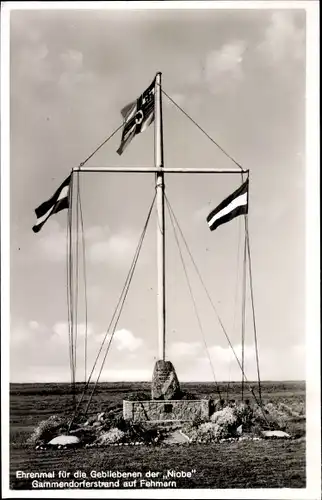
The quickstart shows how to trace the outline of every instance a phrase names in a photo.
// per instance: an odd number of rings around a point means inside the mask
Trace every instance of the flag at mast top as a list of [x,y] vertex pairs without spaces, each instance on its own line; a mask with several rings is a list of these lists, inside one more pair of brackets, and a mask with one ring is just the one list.
[[125,106],[121,111],[124,122],[122,134],[121,143],[117,151],[118,154],[121,155],[135,135],[145,131],[154,120],[155,104],[155,94],[156,82],[159,72],[152,82],[142,94],[135,100]]
[[149,87],[141,94],[137,100],[126,105],[121,111],[124,120],[121,143],[116,153],[121,155],[134,136],[144,131],[154,120],[154,158],[156,171],[156,194],[157,216],[157,246],[158,280],[158,326],[159,348],[159,359],[165,361],[165,333],[166,321],[165,278],[165,225],[164,192],[163,149],[163,131],[162,108],[161,83],[161,72],[158,72]]

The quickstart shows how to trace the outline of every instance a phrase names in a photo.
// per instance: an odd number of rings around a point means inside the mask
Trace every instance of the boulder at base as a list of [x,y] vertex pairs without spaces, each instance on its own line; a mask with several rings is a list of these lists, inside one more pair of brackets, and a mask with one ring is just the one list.
[[175,430],[175,431],[169,433],[169,435],[164,439],[164,443],[167,444],[181,444],[186,443],[190,441],[189,437],[187,436],[179,430]]
[[271,431],[262,431],[262,433],[263,437],[270,438],[270,437],[283,438],[290,438],[291,436],[287,433],[283,431],[279,430],[275,430]]
[[58,446],[67,446],[76,445],[80,443],[80,439],[76,436],[66,435],[61,435],[54,438],[48,443],[49,445]]
[[170,361],[158,360],[155,365],[152,380],[152,399],[160,399],[169,400],[178,398],[180,395],[180,387],[179,383],[174,367]]

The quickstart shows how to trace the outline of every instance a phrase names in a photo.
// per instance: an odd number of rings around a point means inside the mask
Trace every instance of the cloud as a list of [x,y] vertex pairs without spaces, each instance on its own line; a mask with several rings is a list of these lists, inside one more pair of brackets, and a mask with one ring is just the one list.
[[97,263],[108,262],[114,265],[122,266],[125,264],[129,264],[134,255],[137,242],[137,239],[131,231],[123,231],[112,235],[107,239],[93,242],[90,247],[88,253],[90,261]]
[[34,330],[38,330],[40,325],[38,325],[40,324],[36,321],[33,320],[29,322],[29,325],[30,329]]
[[106,225],[104,226],[92,226],[86,229],[86,237],[88,241],[92,242],[105,240],[111,236],[111,232],[110,228]]
[[[138,240],[138,236],[131,230],[124,229],[112,234],[108,226],[101,227],[94,226],[85,230],[85,243],[86,259],[95,264],[110,264],[114,266],[121,267],[129,265],[134,255]],[[61,262],[66,260],[67,254],[67,233],[66,229],[61,227],[57,221],[51,219],[46,223],[51,225],[49,232],[40,233],[37,242],[37,250],[33,253],[33,257],[41,257],[52,262]],[[81,243],[79,249],[79,258],[83,258]],[[73,232],[73,241],[76,242],[76,236]],[[79,243],[81,240],[81,235],[79,235]],[[75,254],[75,245],[74,250],[73,254]]]
[[[21,326],[13,328],[10,339],[12,381],[66,381],[70,380],[69,345],[69,329],[67,321],[58,322],[50,327],[31,320],[25,327]],[[126,329],[120,329],[115,332],[112,344],[113,349],[109,354],[108,368],[103,368],[100,380],[146,380],[152,376],[152,367],[148,368],[152,361],[151,352],[145,347],[142,339],[137,337],[130,331]],[[107,335],[103,349],[99,351],[106,333],[102,332],[98,333],[95,325],[88,323],[87,328],[88,339],[87,346],[87,377],[93,368],[93,380],[95,380],[101,367],[111,334]],[[77,328],[77,365],[76,380],[83,380],[85,367],[84,352],[84,340],[86,328],[85,323],[78,323]],[[138,364],[136,353],[142,346],[143,366],[140,359]],[[94,360],[98,360],[96,367],[94,369]]]
[[[213,345],[208,347],[208,355],[205,349],[204,345],[198,342],[194,343],[177,342],[169,346],[169,356],[175,367],[180,381],[187,381],[191,380],[200,381],[209,381],[214,380],[213,370],[217,381],[241,380],[241,369],[230,346]],[[303,345],[295,345],[290,348],[283,348],[278,346],[264,348],[259,351],[259,361],[261,380],[305,379],[305,349]],[[249,381],[257,380],[257,370],[255,346],[252,344],[245,344],[244,349],[245,370],[246,376]],[[241,344],[234,344],[233,348],[240,363],[242,356],[242,348]],[[272,372],[273,365],[276,369]]]
[[69,49],[64,53],[60,55],[60,58],[64,66],[66,71],[72,72],[76,72],[81,70],[83,66],[83,55],[81,52],[74,50]]
[[50,231],[40,234],[37,243],[37,247],[42,256],[51,261],[56,262],[60,262],[66,260],[67,242],[67,233],[66,229],[62,229],[58,222],[54,220],[50,220],[46,223],[51,225]]
[[265,32],[264,41],[258,46],[258,50],[267,58],[268,62],[275,64],[281,63],[288,60],[291,61],[303,59],[305,54],[305,33],[304,28],[297,26],[294,14],[290,10],[286,11],[274,11],[271,15],[270,22]]
[[[69,327],[68,323],[64,322],[55,323],[52,329],[54,333],[51,339],[55,341],[57,340],[67,344],[69,337]],[[94,333],[92,324],[78,323],[77,328],[74,325],[74,333],[75,335],[77,330],[77,337],[85,337],[86,334],[89,337],[93,337]]]
[[[212,359],[225,365],[230,364],[233,360],[237,363],[235,356],[230,346],[224,347],[217,345],[210,347],[209,351]],[[255,355],[255,349],[254,345],[246,345],[245,343],[244,350],[244,355],[246,360],[252,359]],[[241,343],[233,346],[235,354],[239,360],[241,360],[242,354],[242,348]]]
[[114,337],[116,344],[117,349],[121,351],[127,350],[132,352],[137,350],[137,349],[143,345],[143,340],[140,338],[135,337],[134,334],[130,331],[126,329],[122,329],[115,332]]
[[[47,381],[66,381],[70,380],[68,346],[69,339],[67,322],[58,322],[49,327],[32,320],[24,327],[14,328],[11,334],[11,355],[12,375],[14,380]],[[229,346],[211,345],[208,350],[212,365],[202,343],[178,341],[170,344],[167,350],[167,358],[173,362],[180,381],[214,381],[213,370],[217,381],[241,380],[241,370]],[[134,335],[130,330],[124,328],[116,331],[112,344],[113,351],[110,352],[108,367],[103,369],[100,380],[134,380],[150,380],[152,375],[154,351],[147,349],[143,339]],[[259,351],[261,380],[293,380],[305,379],[305,345],[297,344],[287,348],[279,346],[265,347]],[[88,324],[88,369],[92,368],[105,333],[97,333],[94,324]],[[257,380],[257,368],[254,344],[245,344],[245,373],[249,381]],[[85,323],[78,323],[77,378],[84,376],[84,345]],[[234,350],[239,360],[241,360],[241,344],[234,344]],[[104,347],[93,376],[95,378],[105,352]],[[110,337],[108,334],[105,348]],[[138,369],[138,352],[140,355]]]
[[59,78],[59,84],[64,91],[71,92],[75,92],[76,87],[82,84],[88,84],[92,83],[95,78],[94,74],[84,68],[84,60],[82,52],[75,50],[70,49],[60,55],[60,60],[62,64],[63,68]]
[[180,342],[175,342],[169,345],[168,354],[170,358],[174,358],[174,359],[178,357],[183,358],[194,358],[202,352],[202,344],[199,342],[188,342],[178,341]]
[[35,41],[31,43],[27,43],[22,47],[21,51],[17,56],[19,59],[18,75],[25,81],[34,82],[35,84],[40,83],[46,83],[52,80],[53,76],[52,69],[48,59],[49,50],[46,44],[42,42]]
[[210,52],[206,57],[204,72],[204,78],[211,92],[216,93],[226,89],[233,84],[242,80],[243,76],[242,64],[245,51],[246,51],[246,42],[241,40],[237,40],[223,45],[220,49]]

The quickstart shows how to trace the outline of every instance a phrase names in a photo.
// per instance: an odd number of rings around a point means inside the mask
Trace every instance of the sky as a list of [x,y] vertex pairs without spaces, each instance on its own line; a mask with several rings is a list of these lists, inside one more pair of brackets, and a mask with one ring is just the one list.
[[[162,89],[178,103],[214,140],[250,172],[249,227],[253,286],[261,378],[265,380],[303,380],[305,376],[305,73],[305,10],[272,8],[267,10],[217,9],[198,10],[20,10],[11,12],[10,33],[10,376],[12,382],[70,381],[66,280],[66,211],[51,217],[38,234],[31,232],[36,219],[34,209],[51,196],[68,174],[121,124],[121,108],[138,97],[153,79],[157,71],[162,71]],[[81,173],[80,183],[86,254],[86,273],[88,332],[88,367],[92,366],[122,288],[154,194],[154,174]],[[241,183],[240,175],[166,175],[166,192],[210,295],[238,355],[241,351],[241,288],[243,221],[240,217],[210,233],[206,221],[206,215]],[[167,215],[166,246],[167,331],[165,356],[173,362],[180,381],[214,380],[205,345],[210,356],[217,380],[241,380],[240,371],[188,256],[182,248],[203,330],[201,334],[171,225]],[[154,364],[158,357],[156,274],[156,218],[153,212],[131,287],[100,380],[151,380]],[[163,95],[165,167],[234,169],[235,165]],[[153,126],[135,138],[120,157],[116,152],[122,135],[120,131],[86,164],[90,166],[153,166]],[[249,381],[256,378],[253,323],[248,285],[245,342],[245,371]],[[84,349],[85,315],[84,282],[80,279],[78,317],[77,381],[84,380]]]

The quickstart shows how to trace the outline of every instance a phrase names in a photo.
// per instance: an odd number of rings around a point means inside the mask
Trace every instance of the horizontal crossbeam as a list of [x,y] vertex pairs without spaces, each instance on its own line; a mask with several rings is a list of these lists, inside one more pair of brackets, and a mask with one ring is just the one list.
[[73,172],[94,172],[99,173],[106,172],[129,173],[153,173],[160,172],[160,170],[165,173],[172,173],[179,174],[177,173],[196,174],[210,174],[214,173],[223,174],[237,174],[248,173],[250,170],[232,169],[226,169],[204,168],[195,169],[187,168],[161,168],[151,167],[119,167],[115,166],[105,167],[94,167],[80,166],[72,168]]

